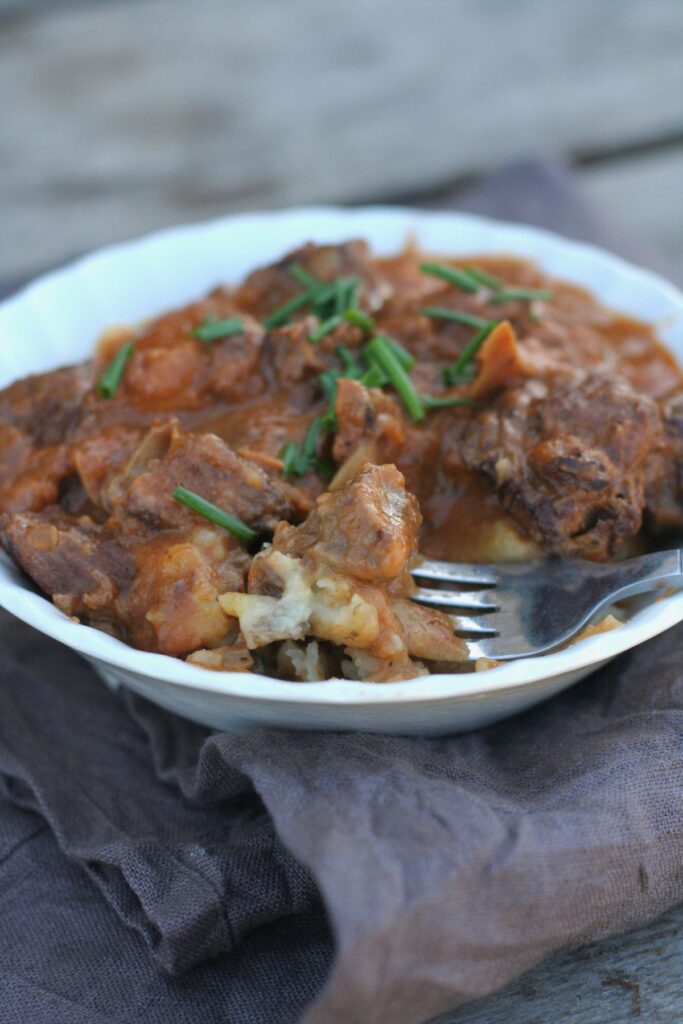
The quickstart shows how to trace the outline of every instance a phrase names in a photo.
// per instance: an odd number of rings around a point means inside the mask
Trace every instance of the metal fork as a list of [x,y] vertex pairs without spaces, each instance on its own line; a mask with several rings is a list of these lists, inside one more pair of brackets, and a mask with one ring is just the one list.
[[[657,552],[615,563],[604,564],[581,560],[559,559],[513,564],[461,564],[424,559],[410,571],[418,584],[412,598],[418,602],[453,614],[456,633],[468,638],[471,656],[507,660],[549,652],[567,642],[616,600],[661,588],[683,587],[683,549]],[[422,581],[440,585],[434,588],[421,585]]]

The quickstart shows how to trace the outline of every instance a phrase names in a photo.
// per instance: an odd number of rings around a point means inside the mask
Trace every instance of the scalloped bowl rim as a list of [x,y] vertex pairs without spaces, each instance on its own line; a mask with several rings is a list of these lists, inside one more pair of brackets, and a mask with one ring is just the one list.
[[[92,627],[71,621],[44,597],[17,580],[19,574],[5,555],[0,563],[0,605],[25,622],[81,654],[102,663],[161,682],[257,702],[357,707],[446,701],[525,688],[540,680],[559,677],[598,665],[683,621],[683,591],[645,605],[617,630],[588,637],[557,653],[512,661],[486,671],[427,675],[406,681],[380,684],[337,679],[311,683],[289,682],[254,673],[230,673],[205,670],[168,656],[140,651]],[[211,221],[166,229],[129,242],[108,246],[40,277],[0,304],[0,332],[8,319],[29,309],[34,302],[54,301],[53,292],[75,277],[86,279],[159,249],[245,229],[271,227],[291,237],[290,245],[307,240],[340,240],[351,235],[390,234],[395,241],[413,233],[429,248],[429,231],[435,227],[453,232],[453,240],[441,252],[498,252],[530,258],[551,273],[590,288],[588,269],[619,282],[626,297],[628,284],[650,291],[653,304],[660,312],[656,318],[608,302],[604,302],[659,325],[661,336],[683,326],[683,293],[663,278],[592,245],[568,240],[548,230],[463,213],[415,210],[410,208],[374,206],[346,209],[330,206],[316,206],[277,211],[237,214]],[[481,235],[481,243],[461,248],[458,232]],[[665,341],[680,359],[683,354],[683,335],[677,345]],[[245,272],[259,261],[251,258],[245,262]],[[208,275],[204,288],[216,282]],[[393,246],[379,246],[388,253]]]

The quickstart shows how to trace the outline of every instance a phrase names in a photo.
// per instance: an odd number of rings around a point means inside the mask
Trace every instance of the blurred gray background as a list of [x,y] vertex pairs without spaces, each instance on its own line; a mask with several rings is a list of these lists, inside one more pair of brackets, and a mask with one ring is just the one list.
[[0,281],[17,279],[104,243],[136,235],[167,224],[209,218],[232,210],[321,201],[435,201],[507,162],[543,155],[575,166],[582,189],[603,213],[660,253],[674,276],[683,277],[683,3],[677,0],[431,0],[189,0],[0,0]]

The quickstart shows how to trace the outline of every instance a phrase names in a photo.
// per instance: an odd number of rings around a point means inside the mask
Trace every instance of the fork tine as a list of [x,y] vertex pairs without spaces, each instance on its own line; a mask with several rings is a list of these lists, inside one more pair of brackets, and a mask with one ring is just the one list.
[[495,628],[487,623],[486,618],[477,618],[468,616],[452,615],[448,615],[453,624],[454,632],[459,635],[464,633],[469,637],[491,638],[496,632]]
[[498,606],[495,600],[494,592],[486,591],[451,591],[417,587],[411,598],[424,605],[455,609],[475,609],[479,611],[495,611]]
[[453,563],[446,561],[424,559],[411,570],[412,575],[425,579],[443,582],[454,582],[466,584],[495,586],[497,581],[497,573],[494,566],[484,565]]

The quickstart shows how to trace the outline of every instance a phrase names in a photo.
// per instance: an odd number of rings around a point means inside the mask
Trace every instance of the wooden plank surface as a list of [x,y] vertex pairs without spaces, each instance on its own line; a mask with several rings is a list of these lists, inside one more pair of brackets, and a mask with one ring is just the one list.
[[648,928],[611,939],[575,952],[558,955],[517,980],[500,993],[442,1016],[435,1024],[631,1024],[679,1024],[683,1019],[683,977],[679,968],[683,957],[683,908],[677,908]]
[[[162,225],[214,216],[232,209],[324,200],[360,201],[418,192],[525,153],[598,154],[638,143],[679,137],[683,127],[683,4],[665,0],[575,0],[570,4],[533,0],[347,0],[339,11],[318,0],[152,0],[133,4],[120,1],[93,5],[20,7],[0,18],[0,93],[4,98],[0,136],[0,277],[16,276],[112,240],[133,236]],[[683,227],[683,213],[672,216]]]
[[628,225],[629,233],[659,254],[673,277],[679,284],[683,284],[683,146],[652,153],[604,163],[584,170],[580,176],[584,192],[606,218],[619,225]]

